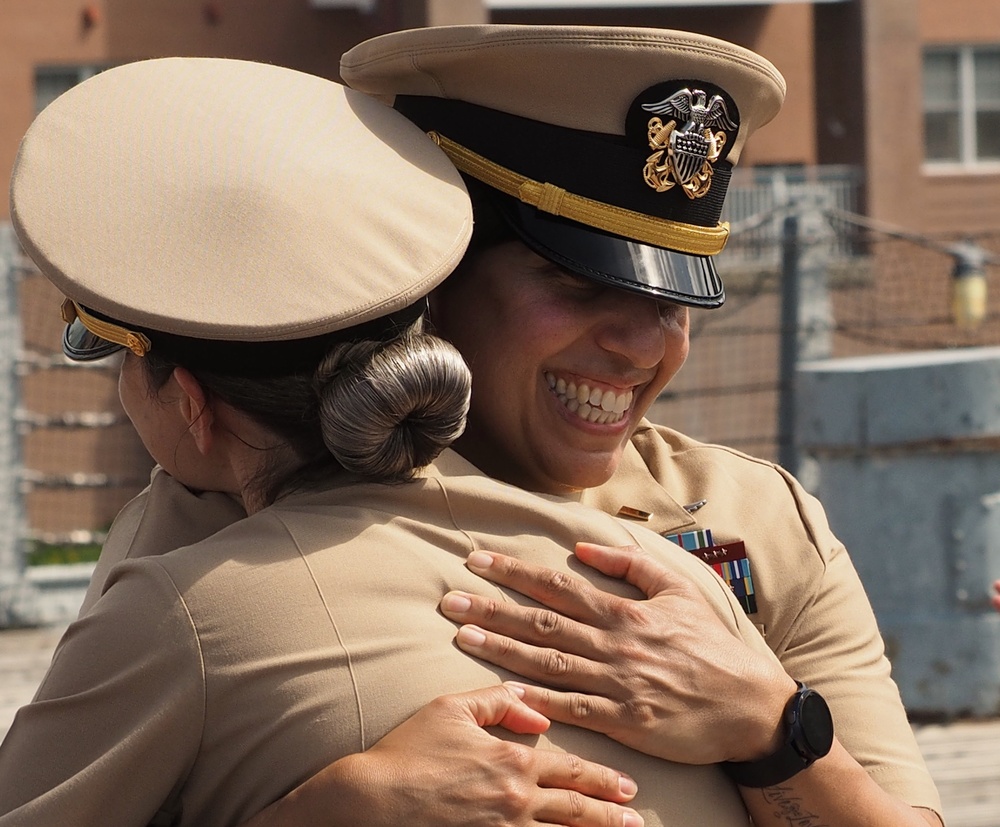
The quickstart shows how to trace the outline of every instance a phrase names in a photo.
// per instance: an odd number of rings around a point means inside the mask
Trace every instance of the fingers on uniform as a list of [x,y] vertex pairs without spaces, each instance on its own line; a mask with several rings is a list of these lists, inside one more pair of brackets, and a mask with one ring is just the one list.
[[575,692],[565,692],[555,691],[546,687],[529,685],[514,681],[506,683],[516,688],[525,703],[551,720],[572,725],[607,734],[616,728],[616,721],[620,720],[620,706],[606,697]]
[[644,821],[633,809],[619,805],[631,800],[638,789],[630,777],[572,755],[552,752],[542,757],[538,783],[540,787],[552,788],[536,815],[537,820],[546,824],[573,825],[580,827],[603,827],[614,824],[621,824],[625,827],[642,827]]
[[567,573],[540,566],[532,565],[504,555],[490,553],[493,563],[486,569],[472,563],[472,556],[483,557],[484,552],[476,552],[470,556],[469,569],[491,581],[512,589],[572,618],[593,624],[602,616],[602,607],[609,595],[586,582]]
[[615,546],[584,542],[580,542],[575,545],[574,554],[583,562],[589,566],[609,576],[619,579],[625,579],[634,558],[645,556],[645,552],[637,545]]
[[[535,645],[552,645],[563,651],[587,657],[596,657],[600,652],[592,639],[594,634],[591,627],[571,620],[551,610],[532,608],[462,592],[450,592],[443,597],[440,605],[443,614],[456,622],[475,624],[496,634],[511,637],[523,642]],[[473,639],[471,629],[466,641],[470,645],[481,645],[486,641]]]
[[626,775],[603,765],[586,760],[570,753],[539,750],[538,759],[538,786],[572,790],[587,796],[608,801],[623,802],[630,800],[636,795],[637,787],[633,779]]
[[520,699],[521,693],[503,685],[498,685],[456,694],[443,696],[432,701],[431,705],[441,706],[445,715],[453,711],[460,715],[466,713],[471,715],[476,724],[482,727],[500,725],[516,732],[530,732],[537,733],[545,731],[549,723],[545,716],[523,703]]
[[585,796],[572,790],[552,789],[547,794],[540,809],[536,814],[536,822],[543,824],[566,825],[570,827],[606,827],[610,825],[620,824],[624,827],[641,827],[645,823],[635,811],[621,806]]
[[572,685],[577,688],[598,690],[603,686],[599,665],[589,659],[552,648],[534,646],[506,636],[492,633],[477,626],[466,624],[458,630],[456,641],[461,649],[474,656],[527,678],[558,687]]
[[671,570],[647,554],[641,547],[634,545],[616,547],[585,543],[578,543],[575,550],[576,556],[585,564],[611,577],[624,580],[642,591],[649,598],[669,588],[677,586],[683,579],[672,576]]

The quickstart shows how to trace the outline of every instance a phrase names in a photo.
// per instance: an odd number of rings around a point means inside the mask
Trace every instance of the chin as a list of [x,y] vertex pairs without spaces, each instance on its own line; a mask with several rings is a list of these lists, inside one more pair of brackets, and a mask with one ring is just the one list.
[[564,472],[557,475],[556,480],[564,490],[576,491],[598,487],[609,481],[617,469],[621,456],[621,452],[616,452],[612,458],[605,462],[595,462],[583,464],[576,467],[569,473]]

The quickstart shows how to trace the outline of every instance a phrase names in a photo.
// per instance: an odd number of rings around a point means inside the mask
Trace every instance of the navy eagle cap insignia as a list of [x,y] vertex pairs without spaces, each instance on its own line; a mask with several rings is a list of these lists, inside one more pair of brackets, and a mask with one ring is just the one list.
[[725,99],[719,94],[710,95],[700,88],[683,88],[657,102],[640,104],[641,109],[655,115],[646,122],[648,146],[655,151],[647,158],[643,171],[645,183],[659,193],[678,187],[691,199],[701,198],[709,192],[712,184],[713,166],[720,157],[727,142],[727,133],[737,130],[739,124],[730,113]]

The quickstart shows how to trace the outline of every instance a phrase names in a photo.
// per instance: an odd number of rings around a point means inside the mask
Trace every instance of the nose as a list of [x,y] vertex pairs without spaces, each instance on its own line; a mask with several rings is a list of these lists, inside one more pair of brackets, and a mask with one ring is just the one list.
[[668,344],[668,322],[664,318],[663,309],[657,301],[619,289],[606,290],[605,297],[608,301],[603,308],[602,318],[597,333],[597,343],[605,350],[625,358],[634,367],[646,369],[656,367],[665,357]]

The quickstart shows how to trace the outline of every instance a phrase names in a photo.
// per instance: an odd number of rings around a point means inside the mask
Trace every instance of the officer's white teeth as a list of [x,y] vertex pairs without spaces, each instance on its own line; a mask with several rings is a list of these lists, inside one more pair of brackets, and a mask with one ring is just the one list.
[[567,409],[583,420],[600,424],[612,424],[621,420],[634,399],[632,390],[620,395],[611,390],[602,390],[596,387],[592,388],[586,383],[577,384],[557,377],[550,372],[546,372],[545,377],[550,388]]

